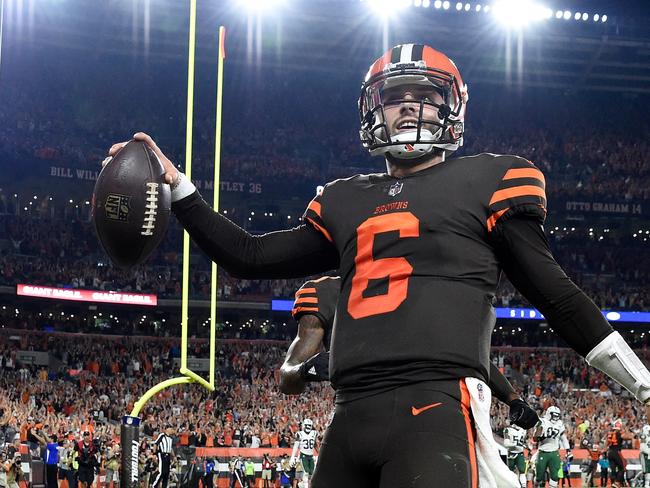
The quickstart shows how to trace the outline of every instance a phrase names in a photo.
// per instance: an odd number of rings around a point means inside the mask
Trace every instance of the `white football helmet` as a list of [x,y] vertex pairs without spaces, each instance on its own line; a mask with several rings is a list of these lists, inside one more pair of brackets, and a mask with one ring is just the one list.
[[313,428],[313,422],[311,419],[307,418],[303,420],[302,424],[302,428],[305,433],[309,433]]
[[551,406],[546,410],[545,415],[545,417],[551,421],[556,422],[554,421],[559,421],[561,418],[561,413],[560,409],[556,406]]
[[642,434],[647,437],[650,436],[650,425],[644,425],[642,429]]

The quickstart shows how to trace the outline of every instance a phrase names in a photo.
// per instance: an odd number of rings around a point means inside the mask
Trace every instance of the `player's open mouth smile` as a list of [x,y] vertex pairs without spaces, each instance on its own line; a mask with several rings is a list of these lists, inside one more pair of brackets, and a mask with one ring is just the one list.
[[396,126],[397,131],[417,130],[418,125],[417,123],[417,119],[407,119],[400,121]]

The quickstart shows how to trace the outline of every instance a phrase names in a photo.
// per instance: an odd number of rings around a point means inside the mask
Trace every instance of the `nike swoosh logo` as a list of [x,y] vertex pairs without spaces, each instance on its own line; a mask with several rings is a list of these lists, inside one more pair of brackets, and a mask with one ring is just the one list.
[[412,406],[412,410],[411,411],[413,416],[416,416],[425,411],[439,406],[443,404],[441,402],[437,402],[420,408],[419,409]]

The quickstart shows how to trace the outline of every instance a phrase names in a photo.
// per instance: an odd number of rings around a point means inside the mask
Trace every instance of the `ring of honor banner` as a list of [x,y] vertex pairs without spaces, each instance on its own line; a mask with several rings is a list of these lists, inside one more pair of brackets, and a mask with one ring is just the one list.
[[120,436],[121,440],[122,454],[121,473],[120,474],[121,488],[139,488],[138,468],[139,454],[140,418],[131,416],[124,416],[122,419],[121,431]]

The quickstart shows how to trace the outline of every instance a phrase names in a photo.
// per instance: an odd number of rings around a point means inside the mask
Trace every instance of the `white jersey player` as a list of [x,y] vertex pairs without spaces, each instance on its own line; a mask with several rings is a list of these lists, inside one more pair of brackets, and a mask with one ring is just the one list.
[[640,435],[640,457],[641,467],[643,471],[644,475],[644,488],[650,488],[650,425],[643,425],[642,431]]
[[[548,468],[549,474],[549,487],[554,488],[558,486],[559,471],[562,467],[562,462],[559,453],[560,448],[569,449],[570,446],[565,431],[565,427],[561,419],[561,413],[559,408],[555,406],[551,406],[547,410],[536,428],[535,432],[538,443],[538,458],[536,468],[536,480],[538,484],[543,485],[545,474]],[[568,451],[567,456],[571,456]]]
[[315,468],[314,453],[318,436],[318,432],[313,427],[313,421],[308,418],[303,420],[301,430],[297,432],[291,458],[291,464],[295,465],[298,459],[296,455],[300,454],[300,459],[303,466],[304,474],[306,483],[302,486],[308,486],[310,478],[313,474]]
[[524,451],[526,444],[527,431],[514,424],[504,429],[504,446],[508,449],[507,463],[510,470],[519,474],[519,481],[522,487],[526,487],[527,483],[526,476],[527,463],[525,458]]

